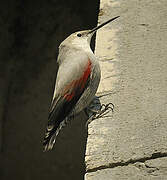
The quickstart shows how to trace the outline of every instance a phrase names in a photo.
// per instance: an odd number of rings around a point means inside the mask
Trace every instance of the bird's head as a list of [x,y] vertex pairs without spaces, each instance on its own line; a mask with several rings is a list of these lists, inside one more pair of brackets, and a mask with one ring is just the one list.
[[60,47],[62,46],[66,46],[70,45],[70,46],[74,45],[82,47],[89,45],[90,45],[91,39],[94,33],[99,29],[110,22],[118,18],[119,17],[121,16],[116,16],[118,17],[115,17],[107,21],[96,27],[91,30],[87,30],[81,31],[76,32],[67,37],[61,44]]

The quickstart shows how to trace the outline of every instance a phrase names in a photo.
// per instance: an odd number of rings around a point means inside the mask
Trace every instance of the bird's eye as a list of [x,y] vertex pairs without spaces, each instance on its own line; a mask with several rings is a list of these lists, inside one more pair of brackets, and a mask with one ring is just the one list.
[[79,33],[76,35],[79,37],[83,36]]

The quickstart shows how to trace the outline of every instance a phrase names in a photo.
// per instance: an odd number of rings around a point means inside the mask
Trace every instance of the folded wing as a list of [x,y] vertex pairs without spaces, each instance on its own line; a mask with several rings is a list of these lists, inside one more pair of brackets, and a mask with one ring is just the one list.
[[[73,72],[69,74],[66,78],[70,81],[66,80],[67,83],[63,84],[61,88],[58,93],[53,96],[55,96],[52,102],[50,114],[49,115],[47,128],[43,144],[44,146],[44,151],[50,150],[53,146],[56,138],[61,128],[65,125],[66,121],[66,119],[68,116],[72,111],[83,93],[88,86],[89,84],[91,72],[91,62],[87,57],[86,63],[80,67],[80,75],[78,76],[74,76]],[[75,66],[73,66],[73,71],[75,74]],[[59,85],[59,82],[55,83]],[[60,74],[61,77],[61,71],[59,74]],[[62,72],[63,74],[63,70],[61,70]]]

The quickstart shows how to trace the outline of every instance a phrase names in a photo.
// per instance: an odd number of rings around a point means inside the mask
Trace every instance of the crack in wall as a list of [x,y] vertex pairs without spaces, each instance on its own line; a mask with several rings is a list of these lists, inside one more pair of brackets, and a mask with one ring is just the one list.
[[154,153],[150,156],[137,159],[131,159],[125,162],[123,162],[109,163],[110,164],[100,166],[90,169],[87,170],[87,173],[92,172],[96,172],[96,171],[105,169],[114,168],[118,167],[127,166],[131,164],[136,164],[134,163],[140,162],[145,163],[145,161],[159,158],[166,157],[167,157],[167,152],[163,153],[161,152],[158,152]]

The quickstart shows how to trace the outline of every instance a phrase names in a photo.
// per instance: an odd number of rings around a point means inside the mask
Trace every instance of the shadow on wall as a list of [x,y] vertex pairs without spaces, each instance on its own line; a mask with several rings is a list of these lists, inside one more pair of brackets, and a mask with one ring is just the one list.
[[97,22],[98,8],[98,0],[89,1],[65,0],[50,0],[46,1],[42,0],[34,1],[30,0],[18,1],[5,0],[0,2],[0,33],[1,37],[0,46],[0,95],[1,99],[0,104],[0,170],[0,179],[5,180],[14,179],[30,180],[56,179],[67,180],[83,179],[85,170],[84,163],[84,157],[87,134],[85,127],[85,123],[86,117],[84,113],[80,113],[80,116],[70,123],[63,129],[58,137],[53,151],[46,153],[42,153],[42,142],[46,128],[48,112],[51,101],[57,69],[56,59],[58,51],[58,46],[61,41],[74,31],[85,29],[89,29],[95,26]]

